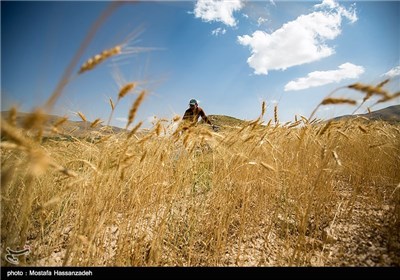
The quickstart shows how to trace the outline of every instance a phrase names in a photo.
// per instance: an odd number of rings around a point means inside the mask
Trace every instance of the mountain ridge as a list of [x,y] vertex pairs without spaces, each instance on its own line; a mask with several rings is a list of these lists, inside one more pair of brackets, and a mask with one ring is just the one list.
[[391,123],[396,123],[400,122],[400,105],[393,105],[368,113],[361,114],[347,115],[339,116],[332,119],[330,120],[342,120],[346,119],[362,117],[362,118],[366,118],[372,121],[385,121]]

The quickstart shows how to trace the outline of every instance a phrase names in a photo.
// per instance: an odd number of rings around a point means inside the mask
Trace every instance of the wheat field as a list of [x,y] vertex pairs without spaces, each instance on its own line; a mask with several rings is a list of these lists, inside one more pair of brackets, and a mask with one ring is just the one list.
[[[375,265],[399,266],[398,230],[399,226],[400,126],[381,121],[373,122],[358,118],[341,121],[310,121],[306,118],[282,125],[277,122],[262,123],[260,119],[245,123],[239,127],[226,127],[217,133],[200,124],[184,130],[172,130],[177,119],[160,121],[147,133],[139,133],[140,123],[127,132],[103,135],[101,130],[93,137],[40,140],[41,127],[19,128],[14,125],[11,118],[2,118],[1,166],[1,226],[2,254],[6,254],[4,246],[19,248],[29,245],[32,252],[22,260],[20,265],[39,266],[310,266],[372,265],[345,246],[354,242],[363,242],[376,249],[369,252],[375,259]],[[40,114],[36,112],[29,116],[40,124]],[[367,233],[381,236],[384,240],[378,241]],[[2,265],[9,265],[2,257]],[[378,224],[373,218],[381,219]]]

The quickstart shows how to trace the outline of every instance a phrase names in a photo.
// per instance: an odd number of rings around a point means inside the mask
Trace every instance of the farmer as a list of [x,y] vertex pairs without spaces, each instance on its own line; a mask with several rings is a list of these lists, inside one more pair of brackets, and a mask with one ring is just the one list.
[[209,124],[212,126],[213,130],[217,130],[218,128],[217,126],[213,125],[209,118],[207,116],[202,108],[198,106],[198,103],[196,99],[191,99],[189,102],[189,107],[185,112],[183,118],[184,121],[188,121],[192,123],[193,124],[197,124],[199,117],[201,117],[205,123]]

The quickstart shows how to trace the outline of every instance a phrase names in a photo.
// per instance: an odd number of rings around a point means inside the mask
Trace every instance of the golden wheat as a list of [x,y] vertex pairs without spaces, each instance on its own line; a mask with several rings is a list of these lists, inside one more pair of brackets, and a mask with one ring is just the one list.
[[141,120],[128,134],[128,136],[127,134],[128,139],[134,135],[135,135],[135,134],[139,129],[142,125],[143,123]]
[[346,104],[355,105],[358,103],[355,100],[342,98],[325,98],[321,103],[321,105],[336,104]]
[[274,121],[276,125],[279,121],[278,116],[278,111],[277,113],[278,109],[278,107],[279,106],[275,105],[274,110]]
[[275,168],[274,168],[270,165],[263,162],[260,162],[261,165],[268,170],[272,171],[276,171]]
[[17,114],[17,108],[14,106],[12,106],[9,111],[9,113],[7,117],[7,120],[10,125],[16,126],[17,122],[16,124]]
[[378,86],[367,85],[359,83],[354,83],[356,84],[349,85],[348,88],[363,92],[364,94],[365,92],[365,98],[364,96],[363,102],[364,102],[374,95],[379,95],[383,97],[381,98],[388,99],[389,101],[390,96],[389,92],[381,88],[382,87],[378,85]]
[[53,124],[53,127],[57,128],[63,124],[68,120],[68,117],[62,117]]
[[109,103],[111,107],[112,111],[114,111],[115,107],[113,100],[112,100],[110,96],[109,101]]
[[80,117],[82,121],[87,122],[87,118],[86,117],[83,113],[78,111],[78,112],[75,113]]
[[266,111],[266,102],[264,101],[263,100],[262,105],[261,116],[264,116]]
[[334,121],[331,121],[327,122],[323,128],[322,128],[318,134],[319,135],[321,136],[324,135],[324,134],[332,124],[333,122]]
[[389,94],[383,97],[376,102],[377,103],[381,103],[389,101],[396,98],[400,97],[400,91],[398,92],[397,92],[391,95]]
[[101,53],[94,56],[90,58],[80,67],[79,74],[91,70],[98,65],[107,59],[111,57],[116,55],[121,54],[122,48],[120,45],[118,45],[114,47],[103,51]]
[[358,124],[358,129],[362,131],[363,133],[367,133],[367,131],[363,126],[359,125]]
[[142,90],[137,98],[134,102],[129,112],[128,119],[128,121],[126,125],[126,128],[130,127],[129,126],[133,121],[136,115],[137,111],[139,107],[143,101],[146,95],[147,94],[145,90]]
[[130,83],[128,83],[122,87],[121,88],[118,95],[118,100],[122,99],[128,92],[132,91],[136,87],[136,83],[132,82]]
[[95,119],[91,124],[90,127],[93,128],[97,126],[101,123],[104,122],[99,118]]

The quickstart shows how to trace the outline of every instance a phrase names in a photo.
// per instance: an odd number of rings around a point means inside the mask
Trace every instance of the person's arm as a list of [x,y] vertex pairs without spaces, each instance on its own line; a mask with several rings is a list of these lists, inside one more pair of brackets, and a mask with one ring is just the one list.
[[211,122],[205,113],[203,109],[200,109],[199,111],[199,115],[201,116],[204,121],[205,122],[211,125],[213,124]]

